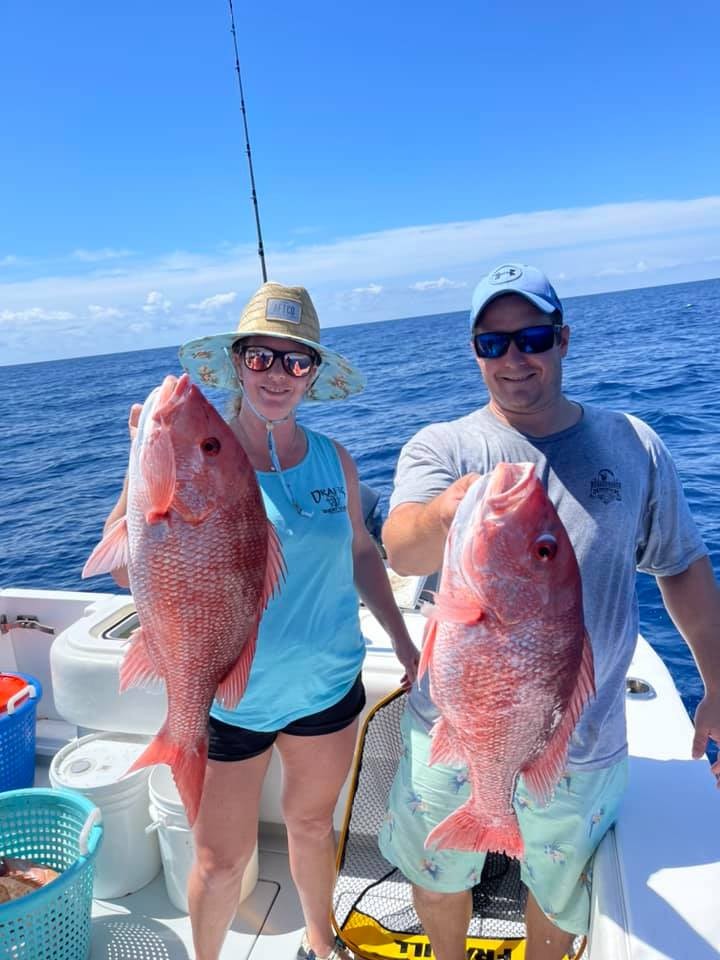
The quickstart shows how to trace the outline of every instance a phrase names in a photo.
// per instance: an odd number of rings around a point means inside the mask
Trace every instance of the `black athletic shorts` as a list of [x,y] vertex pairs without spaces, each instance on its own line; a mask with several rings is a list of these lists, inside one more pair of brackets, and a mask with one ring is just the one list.
[[210,715],[209,720],[209,742],[208,755],[209,759],[226,762],[249,759],[259,755],[271,747],[279,733],[283,733],[295,736],[313,736],[324,735],[336,732],[350,725],[361,712],[365,705],[366,697],[360,673],[350,690],[340,701],[330,707],[309,716],[296,719],[279,731],[255,731],[221,721]]

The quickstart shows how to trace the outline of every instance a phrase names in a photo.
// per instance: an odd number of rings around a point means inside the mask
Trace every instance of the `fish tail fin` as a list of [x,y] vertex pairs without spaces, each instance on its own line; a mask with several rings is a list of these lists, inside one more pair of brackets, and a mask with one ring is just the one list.
[[576,685],[568,704],[565,714],[542,755],[521,771],[528,789],[538,801],[545,804],[549,802],[556,786],[564,773],[570,739],[584,707],[588,700],[595,695],[594,663],[591,645],[586,631],[584,631],[581,661]]
[[129,558],[127,519],[123,516],[113,524],[93,550],[83,568],[81,575],[82,579],[95,575],[105,573],[127,566]]
[[494,820],[492,824],[482,821],[473,811],[469,803],[465,803],[442,821],[430,832],[425,841],[425,848],[448,849],[476,852],[483,851],[494,851],[504,853],[511,857],[521,858],[524,854],[524,847],[517,819],[513,811],[509,811],[506,816]]
[[170,737],[166,722],[146,749],[129,768],[128,773],[152,765],[163,763],[171,767],[175,782],[186,811],[188,821],[191,827],[197,816],[203,789],[207,762],[207,734],[191,745],[174,743]]

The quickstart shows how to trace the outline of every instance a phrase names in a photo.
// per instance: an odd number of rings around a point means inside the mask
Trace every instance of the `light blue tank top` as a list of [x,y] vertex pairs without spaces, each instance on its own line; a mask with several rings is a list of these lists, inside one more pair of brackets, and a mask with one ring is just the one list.
[[246,692],[235,709],[227,710],[214,703],[211,713],[221,721],[260,731],[276,731],[295,720],[331,707],[347,693],[361,670],[366,648],[359,624],[359,598],[353,582],[352,528],[347,509],[346,479],[336,448],[328,438],[306,429],[308,449],[303,461],[283,473],[299,505],[312,516],[303,518],[289,501],[277,473],[257,471],[267,515],[276,528],[283,550],[288,575],[261,618],[257,647]]

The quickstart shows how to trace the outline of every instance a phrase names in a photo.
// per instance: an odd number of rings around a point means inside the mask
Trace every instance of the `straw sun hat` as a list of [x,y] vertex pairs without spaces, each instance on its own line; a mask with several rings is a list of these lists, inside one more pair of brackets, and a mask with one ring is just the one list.
[[293,340],[311,347],[322,358],[316,378],[305,395],[308,400],[317,401],[343,399],[362,390],[365,384],[365,377],[339,354],[324,347],[320,342],[320,327],[316,311],[307,290],[302,287],[290,287],[267,281],[251,298],[242,312],[236,331],[202,337],[185,343],[179,350],[179,358],[183,367],[198,384],[237,391],[242,389],[232,359],[232,346],[238,339],[259,335]]

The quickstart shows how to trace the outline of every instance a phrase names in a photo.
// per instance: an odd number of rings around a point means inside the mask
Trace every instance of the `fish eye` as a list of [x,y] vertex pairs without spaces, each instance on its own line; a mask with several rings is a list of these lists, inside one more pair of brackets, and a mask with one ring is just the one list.
[[555,537],[550,534],[543,534],[535,540],[533,547],[534,553],[537,559],[544,562],[551,560],[556,556],[558,547]]
[[221,444],[219,440],[214,437],[210,437],[203,440],[200,444],[201,451],[210,456],[215,456],[220,452]]

